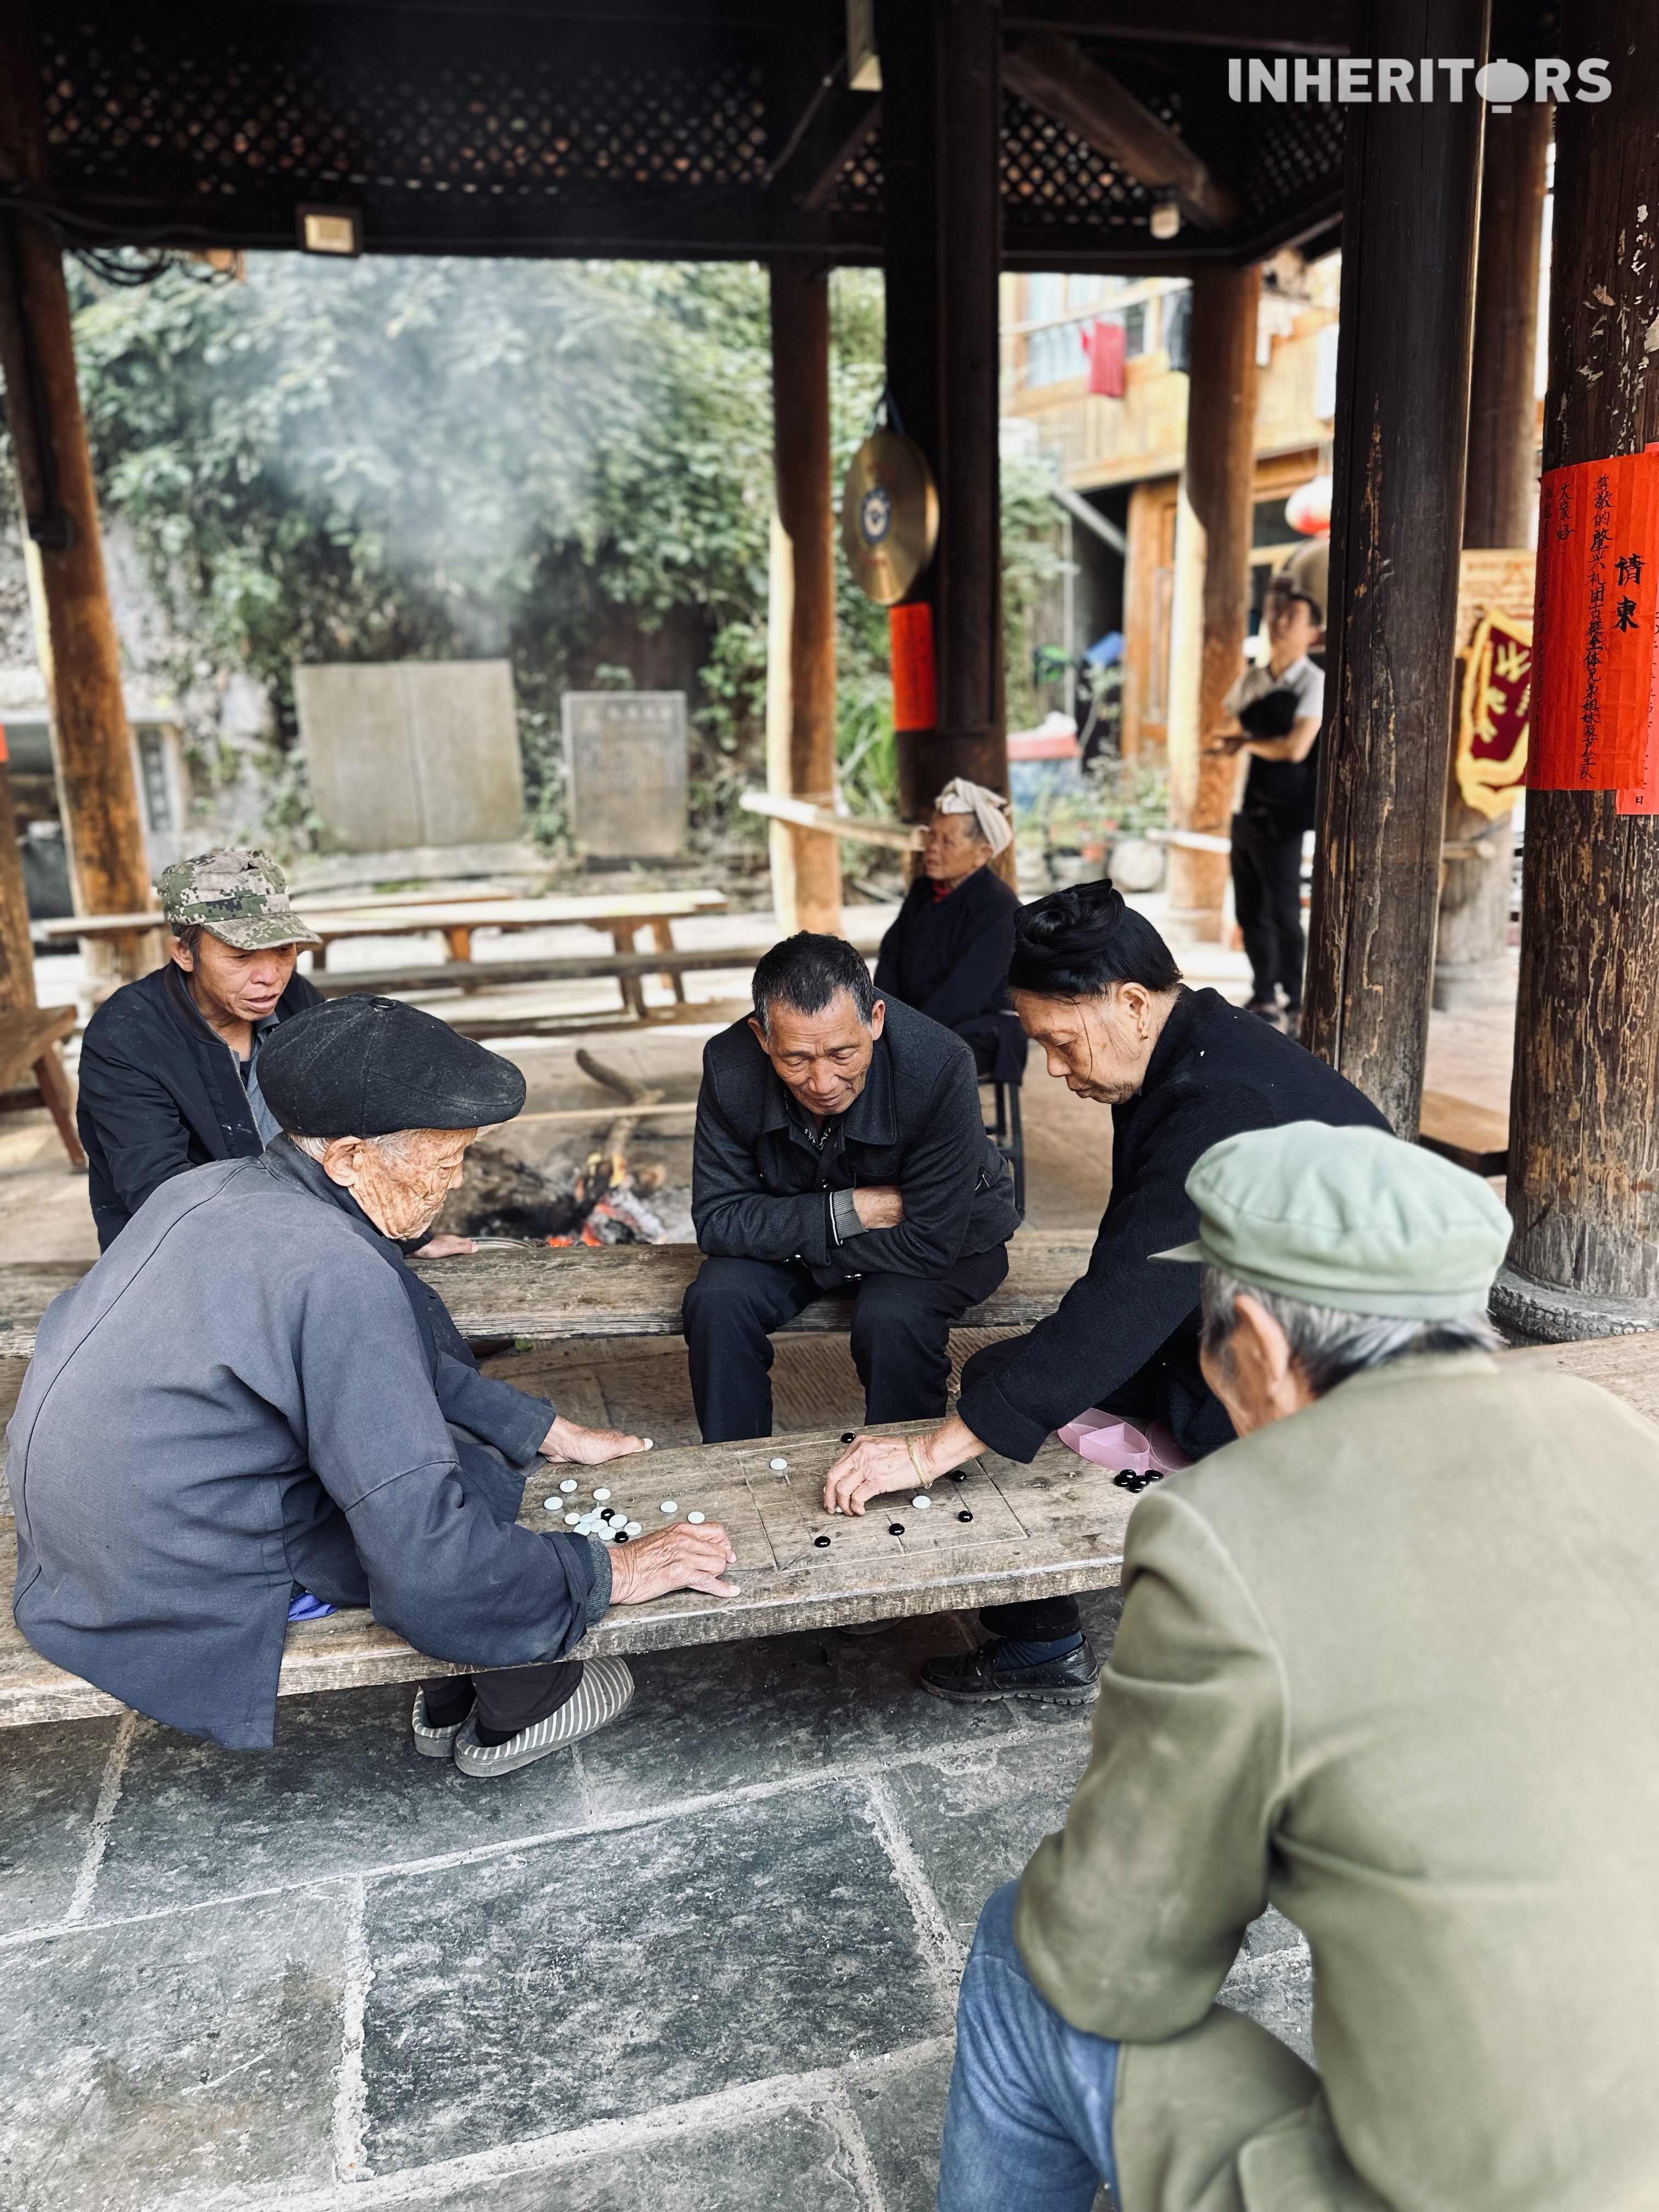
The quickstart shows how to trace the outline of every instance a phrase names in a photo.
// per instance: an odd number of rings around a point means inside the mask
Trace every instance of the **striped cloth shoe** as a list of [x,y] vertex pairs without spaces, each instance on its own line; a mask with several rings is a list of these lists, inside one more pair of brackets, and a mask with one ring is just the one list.
[[434,1726],[428,1718],[423,1686],[417,1690],[411,1717],[412,1729],[416,1749],[423,1757],[447,1761],[452,1760],[454,1741],[465,1721],[459,1721],[445,1727]]
[[594,1732],[618,1717],[631,1701],[635,1689],[630,1670],[621,1659],[600,1658],[585,1661],[582,1679],[574,1694],[553,1713],[499,1745],[483,1746],[477,1741],[475,1711],[461,1726],[454,1744],[454,1763],[463,1772],[476,1778],[496,1778],[538,1760]]

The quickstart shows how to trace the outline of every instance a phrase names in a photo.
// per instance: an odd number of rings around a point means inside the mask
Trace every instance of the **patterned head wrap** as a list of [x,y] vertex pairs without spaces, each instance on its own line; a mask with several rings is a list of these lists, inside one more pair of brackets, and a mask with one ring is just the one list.
[[936,798],[935,811],[946,814],[972,814],[976,819],[979,834],[990,847],[993,857],[1001,853],[1012,841],[1014,833],[1009,817],[1007,800],[987,787],[962,777],[955,777]]

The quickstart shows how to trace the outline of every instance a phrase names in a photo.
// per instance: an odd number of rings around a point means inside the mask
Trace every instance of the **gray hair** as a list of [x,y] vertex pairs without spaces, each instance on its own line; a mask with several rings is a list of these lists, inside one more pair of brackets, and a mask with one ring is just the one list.
[[1314,1397],[1322,1396],[1354,1374],[1416,1355],[1498,1350],[1502,1341],[1484,1313],[1437,1319],[1371,1316],[1307,1303],[1241,1281],[1216,1267],[1206,1263],[1201,1273],[1202,1347],[1211,1358],[1226,1368],[1228,1343],[1237,1322],[1236,1300],[1242,1292],[1255,1299],[1285,1330],[1292,1358]]
[[[410,1140],[422,1132],[410,1129],[353,1140],[374,1145],[390,1162],[399,1165],[407,1159],[413,1147]],[[340,1140],[337,1138],[304,1135],[289,1130],[284,1133],[291,1142],[310,1158],[320,1163],[330,1144]]]

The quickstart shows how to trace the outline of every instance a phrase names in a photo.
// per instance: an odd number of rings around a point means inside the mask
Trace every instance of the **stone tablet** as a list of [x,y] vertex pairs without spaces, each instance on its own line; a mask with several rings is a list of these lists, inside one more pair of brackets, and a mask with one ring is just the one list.
[[313,799],[331,850],[355,852],[514,841],[523,827],[522,769],[510,665],[499,661],[295,666],[296,707]]
[[688,779],[685,695],[681,692],[608,692],[565,693],[562,702],[564,745],[572,835],[580,849],[596,857],[629,858],[672,857],[684,850],[688,824]]

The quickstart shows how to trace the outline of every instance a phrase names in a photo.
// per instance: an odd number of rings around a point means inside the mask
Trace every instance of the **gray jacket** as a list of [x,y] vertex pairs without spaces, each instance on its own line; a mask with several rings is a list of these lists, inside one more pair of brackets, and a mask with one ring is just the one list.
[[259,1158],[210,1164],[163,1182],[89,1273],[48,1308],[9,1431],[19,1552],[15,1618],[40,1654],[157,1720],[236,1748],[269,1746],[288,1607],[296,1584],[337,1607],[372,1606],[376,1618],[431,1657],[489,1668],[556,1660],[609,1602],[610,1565],[601,1546],[516,1527],[523,1473],[554,1415],[549,1404],[478,1375],[442,1306],[318,1164],[282,1141]]

